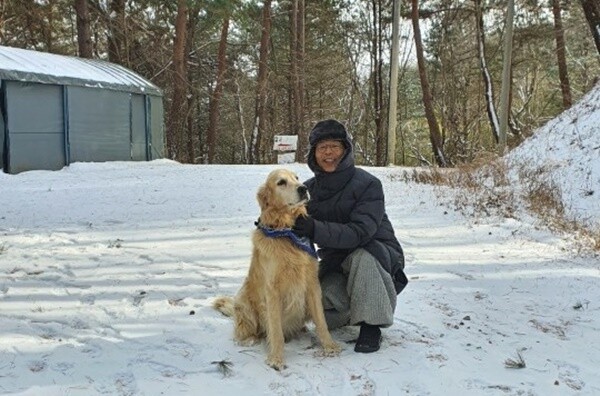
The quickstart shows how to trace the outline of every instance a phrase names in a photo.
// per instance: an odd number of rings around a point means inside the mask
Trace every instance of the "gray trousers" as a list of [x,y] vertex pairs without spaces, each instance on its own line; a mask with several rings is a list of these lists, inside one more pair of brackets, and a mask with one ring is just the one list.
[[362,322],[383,327],[389,327],[393,322],[393,316],[396,305],[397,297],[394,285],[390,274],[386,272],[375,258],[365,250],[361,248],[355,251],[346,258],[342,264],[342,273],[336,272],[326,274],[320,281],[322,292],[322,298],[326,321],[329,329],[333,329],[348,325],[357,325]]

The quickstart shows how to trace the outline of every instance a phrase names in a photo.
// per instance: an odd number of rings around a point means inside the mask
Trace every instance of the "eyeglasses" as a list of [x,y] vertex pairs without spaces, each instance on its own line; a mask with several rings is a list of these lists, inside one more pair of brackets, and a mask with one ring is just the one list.
[[340,152],[344,150],[344,146],[341,144],[325,144],[321,145],[317,145],[316,147],[316,151],[323,153],[329,150],[333,151],[334,152]]

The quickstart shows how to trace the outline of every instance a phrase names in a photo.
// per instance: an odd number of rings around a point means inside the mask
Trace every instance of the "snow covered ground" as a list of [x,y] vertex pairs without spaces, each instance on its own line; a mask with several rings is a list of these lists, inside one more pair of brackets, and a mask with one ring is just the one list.
[[[287,369],[279,373],[264,365],[265,345],[246,348],[232,342],[232,322],[210,308],[211,299],[218,294],[234,294],[247,272],[250,249],[249,235],[258,212],[254,191],[274,166],[188,166],[165,161],[146,163],[75,164],[59,172],[34,171],[12,176],[0,174],[3,208],[0,218],[0,393],[26,395],[223,395],[365,395],[600,394],[600,347],[597,341],[600,328],[600,259],[576,256],[569,241],[533,225],[513,220],[494,219],[474,221],[437,202],[432,187],[399,181],[400,168],[370,169],[384,181],[389,214],[407,254],[407,273],[412,282],[400,296],[395,324],[384,332],[383,350],[372,355],[356,354],[349,342],[357,337],[356,327],[333,332],[334,338],[346,346],[339,358],[319,358],[312,332],[286,345]],[[527,367],[520,369],[505,368],[505,360],[518,358],[520,353]],[[214,362],[231,361],[231,372],[225,376]],[[289,165],[304,178],[310,176],[304,164]]]
[[[440,199],[439,188],[403,181],[402,168],[368,168],[384,182],[389,215],[406,253],[409,285],[399,298],[395,324],[384,331],[382,350],[373,354],[355,354],[351,341],[357,337],[357,328],[347,328],[331,333],[345,348],[339,357],[320,358],[312,330],[286,345],[287,369],[277,373],[264,363],[265,346],[241,347],[232,342],[232,322],[209,307],[215,295],[236,293],[247,271],[250,253],[250,233],[259,212],[254,193],[269,171],[278,166],[187,165],[163,160],[145,163],[74,164],[58,172],[34,171],[0,177],[0,394],[5,395],[435,395],[600,395],[600,286],[600,257],[589,254],[583,256],[571,237],[553,234],[528,217],[517,219],[465,217],[451,206],[452,199]],[[536,137],[538,145],[556,138],[555,147],[563,147],[556,135],[560,130],[587,131],[584,153],[576,138],[573,150],[561,150],[554,182],[576,187],[562,189],[570,209],[586,208],[582,218],[598,225],[600,138],[598,116],[583,117],[576,108],[569,123],[580,129],[555,128]],[[304,164],[287,165],[304,179],[311,175]],[[520,149],[522,164],[543,153]],[[524,368],[507,367],[521,358]],[[585,106],[598,108],[599,97],[592,95],[594,103]],[[566,167],[577,163],[581,171]],[[230,370],[221,370],[224,361]]]

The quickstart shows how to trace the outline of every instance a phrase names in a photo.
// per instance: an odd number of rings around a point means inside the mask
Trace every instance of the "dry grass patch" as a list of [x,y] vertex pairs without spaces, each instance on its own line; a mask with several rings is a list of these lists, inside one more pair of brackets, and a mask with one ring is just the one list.
[[[600,230],[593,230],[580,223],[567,218],[560,186],[553,182],[549,176],[549,169],[541,168],[535,169],[523,167],[517,171],[519,182],[514,186],[509,177],[509,171],[506,161],[493,155],[478,158],[470,164],[453,168],[420,168],[404,172],[400,177],[406,181],[433,185],[440,188],[435,191],[441,201],[452,203],[456,209],[469,216],[478,217],[495,215],[510,218],[516,217],[519,206],[525,207],[529,213],[539,219],[541,225],[547,226],[554,231],[575,235],[580,249],[600,252]],[[451,194],[448,193],[448,188],[453,190]]]
[[560,187],[548,179],[547,174],[547,170],[543,168],[532,169],[522,167],[518,172],[521,183],[523,187],[522,197],[527,206],[528,210],[550,225],[554,223],[558,225],[565,216],[565,209],[561,198],[562,192]]
[[510,358],[506,359],[504,363],[504,364],[506,368],[517,369],[521,369],[526,367],[526,363],[520,352],[521,351],[517,351],[517,355],[516,359]]
[[447,196],[447,191],[443,187],[447,187],[456,191],[453,195],[453,205],[464,214],[476,217],[481,216],[500,215],[504,217],[513,217],[515,211],[513,191],[509,182],[505,163],[494,156],[480,158],[469,164],[462,165],[455,168],[438,168],[416,169],[411,172],[405,172],[404,178],[409,181],[442,187],[437,192],[438,196],[443,198]]
[[600,230],[592,229],[577,221],[567,218],[566,211],[562,198],[562,191],[560,186],[558,185],[549,177],[550,169],[542,167],[535,169],[521,167],[518,172],[519,177],[523,190],[520,197],[524,201],[529,212],[533,214],[546,226],[554,231],[569,234],[576,235],[581,249],[600,252]]

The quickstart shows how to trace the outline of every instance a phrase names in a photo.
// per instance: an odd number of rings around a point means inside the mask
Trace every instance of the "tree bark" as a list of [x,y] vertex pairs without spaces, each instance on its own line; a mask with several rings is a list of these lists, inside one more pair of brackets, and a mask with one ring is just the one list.
[[192,89],[191,74],[194,72],[189,68],[193,67],[189,61],[189,56],[193,53],[196,48],[195,37],[196,26],[198,26],[199,16],[202,6],[199,2],[192,2],[188,9],[188,16],[186,22],[186,31],[184,55],[184,59],[186,78],[186,124],[183,128],[183,138],[186,143],[187,155],[189,163],[196,163],[197,159],[202,160],[204,154],[201,137],[199,131],[198,120],[200,98],[199,100],[198,90]]
[[305,101],[305,19],[305,0],[299,0],[297,18],[297,73],[298,77],[297,86],[297,100],[298,134],[299,136],[297,150],[297,160],[300,162],[304,157],[306,151],[308,140],[308,131],[306,130],[305,111],[306,104]]
[[448,166],[443,149],[443,143],[437,120],[435,114],[433,106],[433,100],[427,75],[421,34],[419,24],[419,17],[418,0],[411,0],[412,6],[412,11],[411,16],[413,27],[415,43],[419,74],[421,85],[424,109],[430,132],[430,139],[435,160],[438,166],[443,167]]
[[255,115],[252,132],[249,161],[252,164],[260,163],[261,141],[266,123],[266,109],[268,78],[268,66],[269,48],[271,25],[271,0],[265,0],[263,5],[262,16],[262,29],[259,56],[259,60],[257,82],[257,90],[255,104]]
[[125,62],[125,57],[123,53],[124,41],[125,33],[124,29],[125,7],[125,0],[110,0],[110,11],[108,17],[109,22],[108,31],[108,49],[109,61],[115,63],[127,66]]
[[248,140],[246,134],[246,125],[244,117],[244,109],[242,103],[240,85],[236,78],[234,84],[236,89],[235,92],[235,100],[237,117],[239,124],[239,129],[242,141],[243,146],[242,153],[242,163],[247,164],[249,163],[249,145]]
[[372,49],[371,57],[373,65],[372,74],[373,98],[373,106],[375,130],[376,165],[381,166],[385,165],[385,141],[384,137],[382,116],[383,100],[383,88],[382,67],[383,63],[382,56],[382,0],[372,0],[372,22],[373,26]]
[[90,18],[87,0],[74,0],[74,6],[76,13],[77,36],[78,42],[78,51],[79,57],[86,58],[92,58],[93,54],[90,26]]
[[187,74],[185,58],[186,26],[186,22],[188,13],[187,0],[178,0],[178,7],[175,25],[175,37],[173,47],[173,93],[169,115],[169,121],[167,133],[168,148],[170,158],[182,162],[186,162],[185,147],[185,125],[187,102],[186,98],[187,94]]
[[388,139],[387,156],[387,162],[390,166],[395,164],[396,137],[397,115],[398,78],[399,36],[400,4],[400,0],[393,0],[392,43],[391,54],[390,77],[389,97],[388,118],[388,130],[387,135]]
[[226,58],[227,42],[230,18],[227,15],[223,21],[217,57],[217,69],[215,89],[210,99],[209,110],[209,123],[207,131],[208,161],[209,165],[215,162],[215,158],[216,138],[218,134],[219,112],[219,107],[222,95],[223,88],[223,84],[227,67]]
[[485,54],[485,35],[483,19],[483,12],[481,4],[481,0],[475,0],[476,15],[477,21],[477,35],[478,53],[480,65],[485,87],[485,91],[486,109],[494,139],[498,144],[499,140],[499,122],[494,102],[494,96],[492,79],[487,64]]
[[305,131],[304,112],[304,67],[305,23],[304,19],[305,13],[305,4],[304,0],[294,0],[290,2],[289,18],[290,24],[290,61],[289,84],[289,104],[288,108],[289,114],[289,132],[293,135],[298,135],[298,143],[296,153],[296,160],[300,162],[304,156],[307,137],[307,132]]
[[289,53],[290,63],[288,86],[288,125],[289,134],[297,135],[299,131],[298,124],[298,50],[298,0],[291,0],[289,5],[290,43]]
[[514,14],[514,0],[508,0],[504,37],[503,50],[503,67],[500,108],[500,129],[498,149],[498,153],[501,157],[505,154],[507,146],[507,133],[510,114],[511,81],[512,69],[512,50],[513,32],[514,28],[513,24]]
[[586,19],[591,30],[594,41],[599,54],[600,54],[600,2],[597,0],[580,0]]
[[565,44],[564,33],[561,16],[561,11],[560,0],[552,0],[552,7],[554,18],[554,28],[556,43],[556,51],[561,89],[563,102],[563,107],[565,110],[571,107],[572,103],[572,99],[569,79],[568,75],[565,51]]

